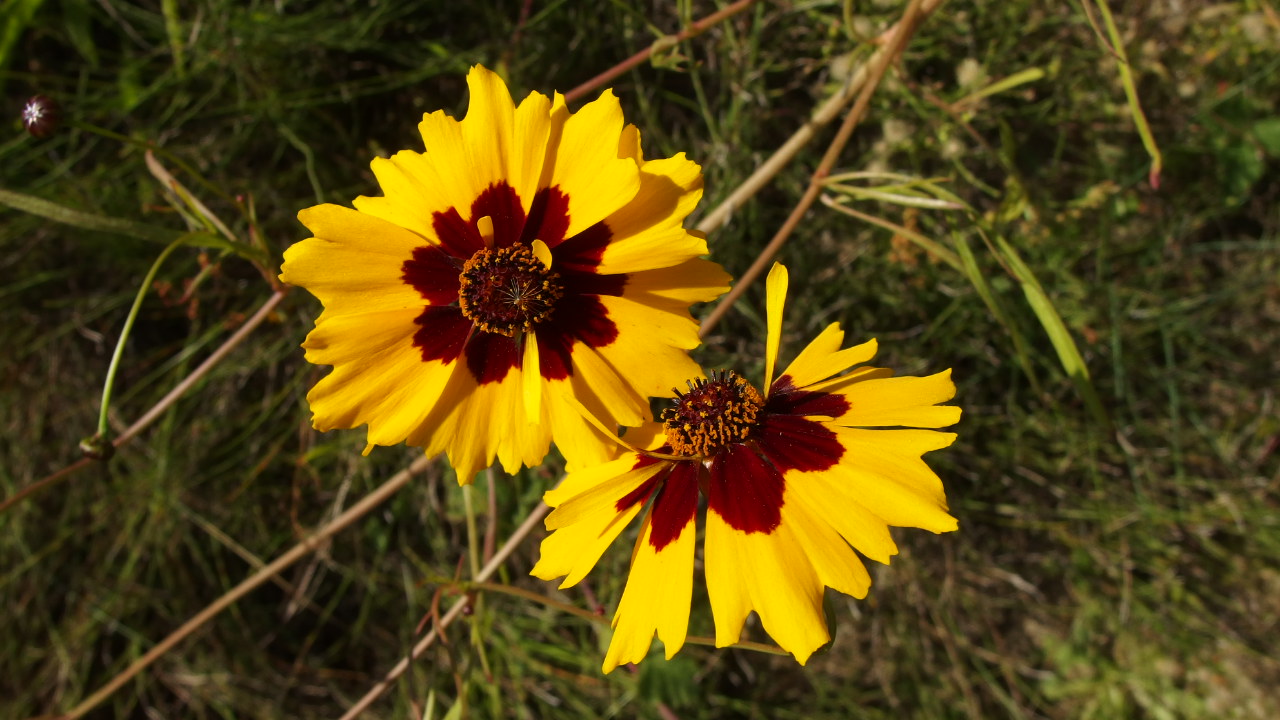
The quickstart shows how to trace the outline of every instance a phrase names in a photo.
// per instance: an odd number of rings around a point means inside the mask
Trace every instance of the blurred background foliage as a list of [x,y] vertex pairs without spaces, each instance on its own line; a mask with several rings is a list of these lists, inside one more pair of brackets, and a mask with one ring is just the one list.
[[[962,528],[957,534],[898,533],[902,555],[874,572],[867,601],[828,594],[836,640],[803,669],[785,657],[688,647],[670,664],[656,651],[637,671],[598,672],[608,630],[521,599],[492,595],[365,717],[408,717],[430,707],[478,717],[786,717],[1280,718],[1275,638],[1280,617],[1280,282],[1280,74],[1280,19],[1269,1],[1110,0],[1118,32],[1164,166],[1155,189],[1113,49],[1080,3],[949,1],[928,20],[878,94],[838,168],[928,177],[973,210],[912,207],[866,196],[843,201],[973,259],[965,273],[898,233],[816,205],[782,253],[793,280],[784,356],[830,321],[881,342],[881,362],[913,374],[953,367],[965,416],[956,445],[932,457]],[[464,112],[466,68],[481,62],[505,75],[515,95],[568,89],[720,6],[712,2],[315,2],[0,0],[0,83],[9,130],[0,141],[0,188],[179,234],[187,228],[144,162],[146,148],[239,237],[262,243],[275,266],[284,247],[305,236],[297,210],[377,192],[368,160],[422,144],[415,127],[423,111]],[[320,307],[300,290],[203,382],[127,449],[0,515],[0,717],[64,712],[221,593],[410,462],[414,449],[385,447],[362,459],[363,432],[312,432],[303,395],[326,370],[306,365],[298,346]],[[406,653],[435,593],[452,579],[467,544],[460,494],[447,466],[440,464],[289,573],[241,601],[116,694],[90,717],[333,718]],[[653,157],[684,151],[704,166],[707,212],[782,143],[842,81],[904,2],[758,2],[756,6],[611,83]],[[134,235],[78,228],[0,206],[0,498],[76,460],[76,441],[94,430],[102,377],[130,302],[161,245]],[[180,248],[161,270],[128,344],[110,421],[126,427],[205,357],[272,292],[251,263],[216,249]],[[745,269],[790,211],[833,132],[829,129],[709,240],[713,258],[736,274]],[[707,365],[761,372],[763,287],[756,287],[715,330],[698,356]],[[558,475],[554,462],[497,484],[498,538],[514,528]],[[22,103],[37,92],[59,100],[67,124],[47,140],[26,136],[18,119]],[[538,532],[508,562],[500,580],[589,608],[582,590],[561,591],[529,578]],[[587,582],[609,611],[620,595],[629,552],[620,543]],[[1017,271],[1033,273],[1062,326],[1056,339]],[[692,632],[712,632],[704,594],[695,597]],[[1065,365],[1061,342],[1075,347],[1089,380]],[[982,90],[1024,72],[1012,87]]]

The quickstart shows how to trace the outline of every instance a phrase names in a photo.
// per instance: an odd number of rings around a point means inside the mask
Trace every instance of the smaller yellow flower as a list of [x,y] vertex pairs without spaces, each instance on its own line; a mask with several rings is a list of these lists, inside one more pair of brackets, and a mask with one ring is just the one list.
[[686,353],[700,342],[689,305],[715,298],[728,288],[728,277],[718,265],[699,258],[708,251],[703,237],[682,227],[703,193],[700,167],[683,156],[645,160],[637,128],[625,124],[620,103],[610,90],[572,114],[561,97],[530,93],[517,107],[499,76],[477,65],[469,72],[470,106],[461,122],[440,111],[425,115],[419,127],[427,152],[403,151],[371,164],[384,196],[356,198],[355,209],[325,204],[302,211],[298,217],[315,235],[287,249],[281,279],[309,290],[325,307],[304,344],[307,361],[335,368],[308,393],[314,425],[322,430],[368,425],[368,448],[407,441],[433,455],[445,451],[463,484],[496,459],[510,472],[542,462],[553,435],[571,467],[605,461],[615,451],[579,412],[584,408],[608,427],[640,425],[647,417],[649,400],[698,370]]
[[822,604],[825,586],[858,598],[866,597],[871,579],[853,549],[886,565],[897,551],[888,527],[918,527],[938,533],[956,530],[956,520],[948,514],[942,483],[920,456],[951,445],[956,435],[932,430],[957,423],[961,410],[940,404],[955,396],[949,370],[927,377],[894,377],[890,369],[865,367],[840,375],[875,356],[875,340],[845,350],[839,324],[829,325],[773,382],[788,278],[784,266],[775,265],[768,279],[765,394],[731,371],[695,381],[662,415],[663,420],[627,434],[635,450],[605,464],[571,474],[544,498],[555,509],[545,520],[550,531],[532,574],[545,580],[566,576],[561,588],[580,582],[623,529],[645,509],[624,592],[613,619],[614,634],[602,665],[605,672],[647,656],[655,632],[671,658],[685,642],[692,596],[698,496],[706,496],[704,565],[718,648],[737,643],[748,614],[755,610],[768,634],[802,664],[830,638]]

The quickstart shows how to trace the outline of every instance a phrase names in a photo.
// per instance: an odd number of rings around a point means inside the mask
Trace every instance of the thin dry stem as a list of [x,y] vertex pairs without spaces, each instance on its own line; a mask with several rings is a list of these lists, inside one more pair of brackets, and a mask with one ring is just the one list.
[[406,469],[398,473],[372,492],[311,535],[228,591],[154,646],[149,651],[63,716],[64,720],[72,720],[83,716],[184,639],[239,599],[269,580],[282,570],[315,551],[336,534],[387,500],[406,485],[413,476],[426,468],[432,460],[424,456],[417,459]]
[[694,23],[684,30],[672,36],[666,36],[609,69],[565,93],[565,102],[573,102],[595,89],[611,81],[623,73],[646,61],[658,47],[669,47],[688,39],[698,36],[720,22],[749,8],[757,0],[738,0],[738,1]]
[[[118,449],[130,441],[153,423],[195,384],[207,374],[265,320],[284,297],[287,291],[279,290],[271,295],[248,320],[202,363],[142,416],[111,442]],[[94,461],[83,458],[31,484],[0,503],[0,514],[27,497],[58,483]]]
[[756,278],[765,270],[821,193],[823,183],[838,159],[854,130],[865,114],[871,98],[891,64],[901,52],[925,15],[940,5],[943,0],[912,0],[885,45],[874,55],[869,64],[873,69],[835,137],[812,175],[808,188],[787,219],[750,267],[739,278],[733,289],[725,296],[703,322],[699,335],[705,338]]
[[[413,647],[407,656],[394,666],[382,680],[374,686],[342,716],[342,720],[350,720],[358,716],[366,709],[402,675],[406,672],[411,663],[431,646],[436,640],[440,632],[456,619],[469,600],[465,597],[455,603],[445,615],[441,617],[429,633]],[[540,502],[512,534],[474,579],[478,582],[487,581],[521,542],[541,521],[550,509],[545,503]]]

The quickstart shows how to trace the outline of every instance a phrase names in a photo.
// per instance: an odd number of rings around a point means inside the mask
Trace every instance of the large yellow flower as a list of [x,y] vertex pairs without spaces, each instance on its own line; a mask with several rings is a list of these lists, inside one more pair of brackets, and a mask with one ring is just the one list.
[[309,362],[335,366],[308,394],[317,429],[368,427],[368,448],[407,441],[433,455],[444,450],[464,484],[496,457],[508,472],[541,462],[553,435],[572,466],[605,461],[613,450],[579,413],[584,407],[607,426],[637,426],[648,416],[648,397],[669,394],[673,384],[698,371],[686,352],[698,344],[697,329],[687,307],[725,292],[729,278],[717,265],[697,258],[708,250],[702,237],[684,229],[683,221],[702,196],[701,168],[683,156],[645,161],[635,126],[624,126],[622,111],[611,90],[572,114],[558,93],[553,100],[533,92],[516,108],[503,81],[478,65],[469,73],[470,105],[462,122],[439,111],[425,116],[419,127],[428,152],[403,151],[371,165],[385,196],[356,198],[355,209],[325,204],[302,211],[298,217],[315,235],[286,250],[281,279],[312,291],[325,307],[304,344]]
[[923,453],[950,446],[956,435],[928,429],[956,424],[960,408],[939,405],[955,395],[949,370],[927,377],[894,377],[890,369],[867,367],[839,374],[875,356],[875,340],[842,350],[843,334],[838,324],[829,325],[773,382],[787,282],[786,268],[776,264],[768,279],[768,322],[765,394],[731,371],[693,382],[663,415],[664,424],[652,423],[626,436],[639,449],[599,466],[573,473],[544,499],[557,509],[545,520],[552,533],[544,541],[533,574],[546,580],[564,576],[563,588],[583,579],[620,532],[647,506],[633,553],[629,578],[613,620],[615,631],[604,661],[604,672],[647,656],[655,631],[671,658],[685,642],[691,603],[699,494],[706,497],[704,568],[719,647],[737,643],[748,614],[755,610],[768,634],[801,663],[830,639],[822,605],[825,586],[861,599],[870,587],[870,576],[852,548],[884,564],[897,552],[888,526],[918,527],[938,533],[957,529],[956,520],[948,514],[941,482],[920,457]]

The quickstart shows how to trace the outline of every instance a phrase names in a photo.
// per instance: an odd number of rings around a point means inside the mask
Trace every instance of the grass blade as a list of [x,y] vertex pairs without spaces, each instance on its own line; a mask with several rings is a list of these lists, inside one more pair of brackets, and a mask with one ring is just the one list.
[[0,188],[0,203],[21,211],[80,228],[129,236],[153,242],[169,243],[180,234],[176,231],[152,226],[137,222],[80,211],[37,197]]
[[1126,53],[1123,42],[1106,0],[1096,0],[1096,4],[1101,12],[1110,42],[1117,59],[1120,76],[1132,117],[1143,145],[1152,161],[1148,179],[1152,188],[1158,189],[1162,167],[1162,155],[1152,133],[1146,117],[1139,100],[1130,62]]
[[1086,365],[1075,342],[1056,309],[1031,270],[1014,249],[1003,237],[996,235],[995,240],[1000,253],[1022,288],[1028,303],[1048,335],[1064,369],[1076,386],[1079,393],[1096,420],[1108,426],[1110,422],[1093,385]]
[[954,245],[964,273],[990,312],[1010,336],[1018,362],[1026,375],[1033,389],[1039,394],[1041,389],[1028,352],[1026,339],[1018,328],[1014,326],[1004,308],[999,302],[978,265],[972,250],[964,238],[956,233]]

